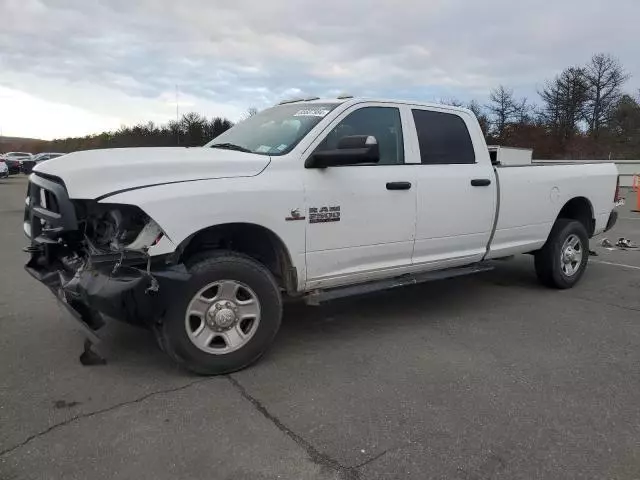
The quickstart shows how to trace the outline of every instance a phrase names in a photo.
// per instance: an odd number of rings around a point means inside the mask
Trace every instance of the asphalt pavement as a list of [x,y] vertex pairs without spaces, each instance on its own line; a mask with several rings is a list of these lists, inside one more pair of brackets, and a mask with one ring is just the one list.
[[[106,366],[83,367],[78,360],[84,338],[46,289],[24,272],[22,220],[26,179],[18,176],[0,182],[0,479],[259,479],[467,479],[639,479],[640,471],[640,250],[610,251],[592,244],[597,253],[580,285],[569,291],[548,290],[537,284],[529,255],[502,262],[491,272],[333,302],[317,308],[296,304],[286,306],[283,326],[272,349],[258,364],[241,372],[214,378],[195,377],[177,368],[159,351],[149,332],[116,323],[108,325],[99,351],[109,360]],[[617,228],[605,236],[615,241],[621,235],[640,243],[640,216],[624,207]]]

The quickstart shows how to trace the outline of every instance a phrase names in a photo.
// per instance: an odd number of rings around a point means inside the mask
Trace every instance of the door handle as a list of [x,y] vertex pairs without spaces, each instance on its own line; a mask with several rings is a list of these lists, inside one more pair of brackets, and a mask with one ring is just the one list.
[[488,186],[491,184],[491,180],[489,179],[472,179],[471,182],[471,186],[477,187],[482,186]]
[[402,181],[398,181],[400,182],[390,182],[386,183],[386,186],[387,190],[408,190],[412,187],[410,182]]

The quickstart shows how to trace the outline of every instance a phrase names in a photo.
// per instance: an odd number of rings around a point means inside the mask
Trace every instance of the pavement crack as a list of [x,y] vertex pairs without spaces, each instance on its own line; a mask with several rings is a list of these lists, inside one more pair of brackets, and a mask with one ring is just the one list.
[[358,480],[360,477],[357,467],[345,467],[328,455],[317,450],[312,444],[289,428],[277,417],[273,414],[257,399],[250,394],[243,385],[238,382],[233,376],[227,375],[229,382],[237,389],[241,396],[251,403],[256,409],[260,413],[283,433],[293,440],[296,444],[303,448],[313,463],[319,465],[320,467],[337,471],[340,476],[343,480]]
[[178,387],[154,391],[135,399],[119,403],[106,408],[74,416],[68,419],[53,425],[42,431],[31,435],[21,442],[7,449],[0,451],[0,458],[26,445],[39,438],[48,434],[53,431],[70,424],[76,421],[81,420],[116,410],[122,407],[139,403],[152,397],[163,394],[171,393],[184,390],[196,384],[212,380],[211,378],[202,378]]
[[395,449],[387,449],[378,454],[377,454],[361,463],[354,466],[353,469],[359,469],[377,460],[386,454],[391,450],[397,450]]

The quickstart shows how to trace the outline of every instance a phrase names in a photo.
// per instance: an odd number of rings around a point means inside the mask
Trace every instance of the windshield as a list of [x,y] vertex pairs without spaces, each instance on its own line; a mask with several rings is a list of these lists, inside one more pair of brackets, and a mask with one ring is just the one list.
[[30,153],[18,152],[10,152],[5,155],[8,157],[28,157],[32,155]]
[[276,156],[285,154],[292,150],[308,132],[339,104],[335,103],[322,104],[314,103],[296,103],[272,107],[256,114],[237,124],[204,146],[214,148],[224,148],[247,151],[252,153]]

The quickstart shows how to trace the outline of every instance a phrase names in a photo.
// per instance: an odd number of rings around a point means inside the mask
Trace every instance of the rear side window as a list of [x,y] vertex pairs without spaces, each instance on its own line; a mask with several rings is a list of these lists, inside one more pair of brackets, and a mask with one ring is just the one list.
[[470,164],[475,163],[475,154],[471,138],[465,123],[462,118],[456,115],[432,111],[414,109],[412,112],[417,131],[422,164]]

